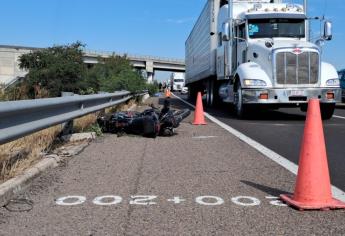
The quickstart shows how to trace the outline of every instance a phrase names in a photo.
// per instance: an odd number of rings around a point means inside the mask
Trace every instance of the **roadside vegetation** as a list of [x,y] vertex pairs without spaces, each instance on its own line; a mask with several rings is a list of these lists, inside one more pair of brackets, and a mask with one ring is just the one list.
[[20,173],[25,169],[31,166],[37,162],[41,158],[42,154],[49,151],[52,147],[55,139],[61,130],[61,126],[56,126],[46,129],[25,137],[16,140],[5,144],[0,146],[0,183]]
[[[69,45],[57,46],[31,52],[31,53],[23,55],[19,58],[20,68],[29,71],[25,78],[8,88],[0,85],[0,101],[5,101],[54,97],[60,96],[61,92],[71,92],[83,95],[90,94],[95,94],[99,92],[112,92],[122,90],[126,90],[132,92],[137,92],[147,90],[152,94],[158,91],[158,84],[147,84],[143,76],[132,67],[128,59],[124,56],[113,55],[108,58],[99,58],[100,63],[88,68],[83,61],[83,51],[84,45],[78,41]],[[0,146],[0,183],[18,174],[41,159],[42,155],[52,150],[56,144],[56,139],[61,132],[61,125],[58,125]],[[97,135],[102,135],[101,131],[96,122],[98,113],[94,113],[74,120],[74,132],[96,132]],[[132,101],[127,104],[120,105],[107,111],[126,109],[134,102]]]
[[126,90],[132,92],[147,90],[152,94],[158,91],[158,86],[156,83],[152,84],[147,84],[141,73],[133,68],[126,56],[113,55],[108,58],[99,58],[99,63],[88,68],[83,61],[83,51],[84,45],[80,42],[76,42],[69,45],[55,46],[22,55],[19,59],[19,68],[29,71],[25,78],[5,90],[1,89],[0,100],[11,100],[32,99],[52,97],[59,97],[62,91],[71,92],[78,94],[94,94],[100,92],[112,92],[122,90]]

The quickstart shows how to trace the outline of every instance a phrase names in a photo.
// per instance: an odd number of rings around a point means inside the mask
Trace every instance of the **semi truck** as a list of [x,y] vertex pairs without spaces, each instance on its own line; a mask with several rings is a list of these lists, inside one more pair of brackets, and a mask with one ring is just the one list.
[[172,73],[171,74],[170,80],[171,86],[171,90],[173,91],[177,91],[181,92],[183,88],[185,85],[185,77],[184,73],[178,72],[174,72]]
[[[224,104],[231,103],[235,114],[240,118],[248,115],[252,108],[264,108],[297,107],[306,112],[308,100],[315,97],[320,100],[321,115],[323,119],[330,119],[334,112],[335,104],[341,100],[341,91],[336,69],[330,64],[322,61],[322,45],[327,41],[332,39],[332,22],[323,18],[309,17],[307,13],[308,0],[301,0],[297,4],[290,0],[286,3],[282,0],[208,0],[185,43],[185,51],[186,71],[185,78],[190,97],[195,98],[198,91],[202,91],[206,104],[211,106],[217,103]],[[323,29],[318,38],[312,41],[310,35],[310,22],[320,20]]]

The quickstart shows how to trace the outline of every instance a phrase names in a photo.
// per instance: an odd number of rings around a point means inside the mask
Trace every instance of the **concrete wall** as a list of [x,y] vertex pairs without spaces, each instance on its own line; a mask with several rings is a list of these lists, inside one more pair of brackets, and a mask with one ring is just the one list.
[[19,48],[11,47],[4,47],[0,46],[0,84],[9,84],[13,81],[17,79],[19,77],[23,77],[28,73],[24,70],[19,69],[19,63],[18,58],[23,54],[28,53],[32,50],[18,47]]

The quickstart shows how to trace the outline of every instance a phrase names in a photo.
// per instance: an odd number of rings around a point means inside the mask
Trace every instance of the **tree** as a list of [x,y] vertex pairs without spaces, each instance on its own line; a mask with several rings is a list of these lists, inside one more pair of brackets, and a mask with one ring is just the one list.
[[108,58],[100,58],[98,59],[100,63],[97,64],[88,71],[87,80],[87,87],[92,88],[96,91],[112,92],[122,90],[127,90],[131,92],[134,92],[142,90],[146,88],[146,82],[142,76],[136,71],[134,69],[130,63],[130,61],[124,56],[114,55]]
[[22,55],[19,60],[20,62],[19,67],[29,71],[25,78],[24,82],[29,89],[29,97],[33,98],[42,97],[38,94],[44,94],[44,96],[56,97],[60,95],[61,91],[64,91],[78,93],[84,89],[85,83],[84,79],[85,77],[86,67],[83,61],[82,49],[84,46],[81,42],[77,42],[70,45],[60,46],[56,46],[31,52],[31,53]]

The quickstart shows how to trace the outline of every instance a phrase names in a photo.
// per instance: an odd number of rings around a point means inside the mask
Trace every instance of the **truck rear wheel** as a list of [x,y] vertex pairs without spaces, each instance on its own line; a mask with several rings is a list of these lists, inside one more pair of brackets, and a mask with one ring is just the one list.
[[206,83],[206,100],[207,106],[211,107],[214,103],[214,95],[213,91],[214,87],[214,81],[213,83],[212,79],[208,79]]
[[335,103],[322,103],[320,104],[321,116],[323,120],[327,120],[331,118],[332,118],[335,108]]
[[218,94],[218,91],[219,87],[215,80],[217,78],[211,78],[207,80],[206,85],[206,96],[207,106],[211,107],[214,106],[218,105],[220,102],[220,98]]

